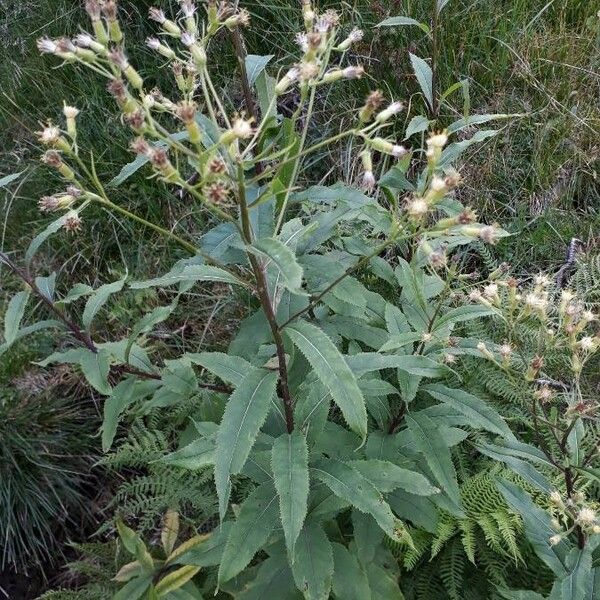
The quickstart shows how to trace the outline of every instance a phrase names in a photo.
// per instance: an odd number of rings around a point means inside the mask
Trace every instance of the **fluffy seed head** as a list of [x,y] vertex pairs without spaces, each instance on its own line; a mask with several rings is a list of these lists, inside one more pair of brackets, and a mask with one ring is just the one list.
[[138,155],[146,155],[150,152],[150,147],[147,141],[142,137],[137,137],[130,143],[130,147],[132,151]]
[[561,537],[561,536],[557,534],[555,535],[554,535],[549,538],[549,542],[551,546],[554,546],[560,543],[562,538]]
[[372,171],[368,170],[363,173],[362,179],[361,186],[364,190],[369,191],[373,190],[376,184],[376,180]]
[[578,343],[581,349],[585,351],[592,351],[595,349],[596,345],[596,341],[593,337],[589,336],[586,336],[582,338],[581,339]]
[[129,66],[129,63],[123,51],[119,48],[113,48],[108,55],[109,59],[122,70],[126,70]]
[[163,169],[168,166],[169,162],[168,156],[166,151],[162,148],[151,148],[148,153],[150,161],[155,168],[159,169]]
[[196,7],[192,0],[183,0],[181,3],[181,11],[184,17],[187,18],[193,17],[196,11]]
[[492,226],[485,226],[480,229],[478,233],[478,237],[483,241],[492,245],[496,243],[498,239],[498,234],[496,228]]
[[185,101],[178,104],[176,110],[177,115],[184,123],[188,124],[194,122],[195,117],[196,113],[196,107],[195,103]]
[[59,168],[63,164],[62,159],[60,153],[54,150],[47,150],[42,157],[42,162],[47,165],[54,168]]
[[52,212],[58,210],[59,206],[58,199],[54,196],[42,196],[38,202],[38,207],[41,212]]
[[113,0],[104,0],[101,8],[102,12],[108,21],[112,21],[116,20],[117,16],[117,3]]
[[58,127],[49,125],[41,131],[37,132],[39,141],[43,144],[47,146],[54,146],[58,141],[60,137],[60,131]]
[[431,188],[434,192],[441,192],[446,191],[446,184],[444,179],[436,176],[432,179],[430,186]]
[[242,139],[246,139],[252,136],[253,132],[251,121],[240,117],[234,120],[232,127],[232,131],[236,138]]
[[364,67],[360,65],[352,66],[347,67],[342,70],[343,77],[350,80],[359,79],[363,76],[364,72]]
[[407,206],[407,212],[412,216],[417,217],[421,217],[428,213],[429,208],[427,202],[422,198],[415,198],[411,200]]
[[447,135],[443,132],[436,134],[434,134],[427,139],[426,143],[429,148],[443,148],[446,144],[448,140]]
[[79,216],[77,212],[73,211],[66,217],[63,227],[67,232],[72,233],[78,232],[81,228],[82,220]]
[[585,507],[578,512],[577,517],[577,521],[585,525],[590,525],[594,523],[596,519],[596,515],[595,511],[589,508]]
[[226,184],[220,181],[218,181],[210,184],[203,189],[205,195],[212,203],[217,204],[221,204],[225,202],[227,198],[229,193],[229,189]]
[[220,175],[225,173],[227,167],[225,162],[219,157],[214,157],[209,161],[208,166],[208,170],[211,174],[216,175]]
[[148,37],[146,40],[146,44],[150,49],[155,51],[159,49],[161,45],[161,44],[158,38],[154,37]]
[[125,102],[127,99],[127,89],[125,83],[120,79],[113,79],[108,83],[107,88],[110,94],[114,97],[120,102]]
[[101,8],[99,3],[95,0],[87,0],[85,4],[85,8],[90,18],[94,21],[100,19],[101,13]]

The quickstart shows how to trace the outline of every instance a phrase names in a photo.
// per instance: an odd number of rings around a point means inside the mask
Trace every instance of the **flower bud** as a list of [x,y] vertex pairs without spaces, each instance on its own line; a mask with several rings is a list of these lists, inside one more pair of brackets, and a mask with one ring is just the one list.
[[300,75],[300,69],[296,67],[292,67],[280,80],[275,87],[275,91],[276,95],[280,95],[284,93],[299,79]]
[[359,113],[359,118],[361,122],[365,123],[371,121],[373,115],[378,109],[384,101],[384,97],[382,91],[376,90],[371,92],[368,96],[364,105],[361,109]]
[[193,34],[197,34],[197,25],[195,17],[196,7],[192,0],[181,0],[181,11],[184,17],[185,21],[186,29],[189,33]]
[[146,45],[152,50],[156,51],[163,56],[169,59],[174,59],[176,56],[174,51],[170,47],[166,45],[161,43],[159,39],[155,37],[148,37],[146,40]]
[[102,7],[102,12],[103,12],[108,24],[109,36],[112,41],[119,44],[123,39],[123,35],[118,22],[117,13],[117,6],[115,0],[104,0]]
[[403,108],[403,104],[398,101],[391,103],[388,107],[378,113],[375,118],[376,122],[381,124],[386,122],[401,111]]
[[362,40],[364,36],[364,32],[358,28],[354,28],[350,33],[346,39],[344,40],[337,46],[336,50],[341,51],[345,51],[349,49],[352,44],[358,42]]
[[162,10],[152,6],[149,10],[149,18],[155,21],[161,25],[162,29],[170,35],[174,37],[181,37],[181,30],[176,23],[166,18],[165,14]]

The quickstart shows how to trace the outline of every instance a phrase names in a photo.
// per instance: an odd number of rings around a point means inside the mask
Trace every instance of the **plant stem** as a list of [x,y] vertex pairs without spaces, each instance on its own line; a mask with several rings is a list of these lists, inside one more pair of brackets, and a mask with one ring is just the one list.
[[[258,258],[248,251],[247,256],[256,278],[257,292],[262,308],[270,327],[275,344],[278,362],[279,380],[279,392],[284,405],[286,425],[288,433],[292,432],[294,428],[293,403],[289,389],[285,349],[283,340],[268,289],[268,284],[264,266]],[[246,243],[251,244],[253,237],[245,192],[243,167],[240,163],[238,170],[238,197],[243,233]]]
[[432,0],[433,2],[432,42],[432,63],[431,67],[432,71],[432,114],[434,118],[438,118],[439,108],[438,95],[437,91],[438,77],[438,46],[439,24],[439,19],[438,0]]

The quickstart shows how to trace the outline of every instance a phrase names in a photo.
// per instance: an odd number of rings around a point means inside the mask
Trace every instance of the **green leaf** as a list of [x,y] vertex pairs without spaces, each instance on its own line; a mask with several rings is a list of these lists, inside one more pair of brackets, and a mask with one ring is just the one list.
[[[64,328],[64,323],[56,320],[43,320],[22,328],[18,330],[14,339],[13,342],[26,336],[39,331],[50,328]],[[9,349],[11,344],[3,343],[0,346],[0,356]]]
[[277,109],[276,104],[273,100],[275,96],[275,90],[276,82],[275,78],[270,76],[265,70],[258,77],[255,83],[255,87],[259,105],[263,118],[272,117],[276,116]]
[[35,278],[35,284],[42,295],[49,300],[53,302],[54,296],[56,277],[56,272],[53,272],[52,274],[46,277],[41,277],[39,276]]
[[430,34],[430,28],[426,24],[409,17],[399,16],[394,17],[390,17],[381,22],[376,25],[376,27],[382,27],[405,26],[417,26],[422,29],[425,33]]
[[338,543],[332,543],[334,566],[334,572],[332,589],[335,597],[340,600],[371,600],[371,594],[367,577],[360,564],[356,556],[348,551],[346,547]]
[[157,386],[157,382],[151,382],[141,381],[135,378],[131,377],[121,382],[113,389],[110,397],[105,399],[103,410],[103,421],[101,429],[102,435],[102,446],[103,452],[107,452],[110,448],[115,436],[120,416],[128,406],[153,392]]
[[153,575],[151,572],[150,574],[146,574],[131,580],[124,586],[117,591],[111,600],[137,600],[141,598],[152,583]]
[[186,565],[166,575],[156,584],[155,589],[156,592],[159,597],[163,597],[172,592],[179,589],[194,577],[200,569],[200,567],[191,565]]
[[179,552],[178,551],[181,546],[174,551],[178,554],[174,559],[169,561],[175,564],[192,564],[202,567],[217,566],[221,561],[221,557],[233,526],[233,522],[226,521],[213,530],[208,537],[208,538],[200,543],[195,543],[192,547],[186,548]]
[[0,178],[0,187],[6,187],[11,183],[20,177],[24,172],[25,171],[21,171],[21,172],[9,174],[4,176]]
[[[256,240],[252,246],[248,247],[249,252],[255,250],[272,261],[279,270],[283,279],[282,283],[289,290],[296,293],[305,293],[302,289],[303,268],[298,264],[295,255],[293,251],[279,240],[274,238],[264,238]],[[268,260],[265,265],[268,266]]]
[[450,144],[443,150],[437,166],[440,168],[449,166],[461,156],[463,152],[471,146],[482,142],[498,134],[498,130],[486,130],[476,132],[471,138]]
[[17,333],[30,295],[30,290],[24,290],[16,293],[10,300],[4,318],[4,336],[6,344],[9,345],[13,343],[17,337]]
[[296,543],[295,559],[292,565],[292,572],[297,588],[303,593],[305,600],[328,600],[332,584],[334,566],[332,546],[327,536],[319,524],[314,522],[306,522]]
[[399,540],[397,528],[399,523],[381,494],[370,480],[349,464],[337,460],[323,459],[313,466],[311,470],[315,477],[322,481],[330,488],[335,495],[351,503],[354,507],[362,512],[371,514],[377,522],[381,529],[394,539]]
[[25,254],[25,261],[28,265],[39,248],[45,241],[49,237],[63,227],[64,224],[68,215],[66,214],[51,223],[31,241]]
[[426,132],[429,126],[429,119],[424,116],[416,116],[411,119],[406,129],[404,140],[406,140],[416,133]]
[[309,489],[308,460],[308,452],[306,439],[302,433],[295,431],[290,434],[284,434],[275,440],[272,450],[271,465],[276,489],[279,497],[280,515],[290,561],[294,561],[294,547],[303,525],[307,512],[307,505]]
[[432,330],[434,332],[445,326],[491,315],[498,314],[496,310],[487,307],[482,305],[466,305],[450,310],[434,322]]
[[511,590],[498,588],[498,592],[501,596],[503,598],[507,600],[545,600],[545,597],[535,592],[528,590]]
[[510,506],[521,515],[525,526],[525,532],[536,553],[559,578],[563,578],[568,575],[569,570],[566,564],[566,557],[570,547],[569,542],[563,538],[558,544],[550,545],[550,538],[556,534],[551,525],[551,518],[548,512],[533,503],[529,495],[514,484],[505,480],[499,480],[496,485]]
[[133,289],[143,289],[151,287],[166,287],[180,283],[186,283],[204,281],[210,281],[234,284],[241,284],[242,282],[237,278],[221,268],[208,265],[188,265],[181,270],[169,273],[161,277],[139,282],[134,282],[129,285]]
[[514,435],[500,414],[481,399],[461,389],[452,389],[440,384],[430,384],[421,388],[436,399],[450,406],[468,418],[470,426],[474,428],[481,428],[501,436],[508,439],[514,439]]
[[183,358],[190,360],[192,363],[200,365],[210,371],[224,381],[232,384],[235,386],[239,385],[242,380],[254,367],[246,360],[238,356],[217,352],[204,352],[200,353],[186,353]]
[[458,120],[449,125],[447,129],[447,133],[450,134],[466,129],[475,125],[486,123],[493,120],[500,120],[514,118],[523,116],[519,114],[508,114],[503,113],[499,114],[494,114],[472,115],[466,117]]
[[349,461],[348,464],[358,471],[372,483],[381,492],[390,492],[398,488],[401,488],[415,495],[426,496],[438,493],[439,489],[431,485],[429,481],[420,473],[399,467],[391,462],[382,460],[373,459],[369,460],[361,460]]
[[261,562],[257,570],[255,579],[244,584],[243,589],[240,593],[235,596],[236,600],[264,600],[268,598],[275,600],[298,600],[298,593],[285,553],[278,553],[273,555]]
[[427,357],[419,355],[383,355],[376,353],[359,353],[361,354],[351,355],[346,357],[347,364],[356,375],[360,376],[366,373],[391,368],[397,368],[412,375],[434,378],[446,375],[450,372],[446,366]]
[[[588,595],[588,590],[593,577],[592,566],[592,553],[590,540],[583,549],[575,548],[571,549],[566,559],[567,567],[569,571],[567,576],[559,581],[555,582],[552,592],[554,593],[555,589],[560,589],[560,600],[594,600],[594,598]],[[553,599],[553,594],[549,597]]]
[[529,463],[516,456],[514,451],[497,445],[487,444],[480,444],[475,446],[478,451],[494,460],[503,462],[516,473],[528,482],[545,493],[551,493],[553,487],[545,476]]
[[268,481],[256,488],[241,505],[239,515],[233,525],[223,552],[219,568],[218,577],[219,585],[238,575],[250,562],[256,553],[267,541],[277,522],[277,493],[272,482]]
[[424,457],[435,478],[442,488],[457,507],[461,506],[459,490],[454,466],[448,448],[439,434],[438,428],[432,420],[421,412],[414,412],[406,416],[406,422],[413,435],[416,446],[419,451]]
[[365,514],[353,508],[351,516],[352,520],[354,541],[359,559],[362,565],[367,565],[375,560],[375,556],[384,539],[384,534],[370,514]]
[[421,58],[409,52],[412,67],[420,87],[427,102],[431,109],[433,105],[433,74],[431,68],[427,62]]
[[263,72],[267,65],[274,57],[274,55],[266,55],[262,56],[258,55],[247,55],[245,59],[245,64],[248,82],[251,86],[255,83],[259,75]]
[[82,297],[90,294],[94,291],[92,287],[86,284],[81,283],[77,283],[69,291],[65,297],[57,301],[57,303],[64,304],[69,304],[74,301]]
[[88,299],[85,306],[82,317],[82,321],[84,328],[89,329],[90,326],[93,319],[97,313],[108,300],[111,295],[121,290],[125,282],[125,278],[120,280],[100,286]]
[[171,466],[184,468],[192,471],[201,469],[214,464],[215,456],[215,439],[202,437],[179,449],[159,459],[159,463]]
[[254,369],[247,374],[233,393],[229,398],[217,436],[217,445],[215,455],[215,480],[219,502],[220,518],[224,518],[228,503],[230,492],[230,475],[241,472],[260,429],[266,418],[276,386],[277,374],[263,369]]
[[354,374],[337,348],[325,333],[317,327],[305,321],[300,320],[286,326],[285,331],[294,343],[304,355],[321,381],[329,390],[334,401],[339,407],[349,427],[365,441],[367,430],[367,415],[363,395],[359,388]]
[[100,393],[104,395],[110,395],[112,392],[112,388],[108,382],[108,376],[110,368],[109,359],[109,354],[105,350],[100,349],[95,353],[89,350],[85,350],[82,354],[79,362],[82,372],[89,384],[93,387]]

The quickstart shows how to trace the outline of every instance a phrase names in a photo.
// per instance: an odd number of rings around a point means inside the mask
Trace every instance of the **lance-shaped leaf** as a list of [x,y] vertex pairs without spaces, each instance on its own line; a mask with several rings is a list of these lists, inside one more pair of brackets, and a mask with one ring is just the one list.
[[381,22],[376,25],[376,27],[383,27],[406,26],[416,26],[423,30],[427,35],[430,31],[430,28],[424,23],[418,21],[412,18],[403,16],[398,16],[394,17],[390,17]]
[[281,274],[283,285],[292,292],[305,294],[302,288],[303,269],[297,261],[294,253],[291,249],[278,239],[274,238],[263,238],[255,241],[253,245],[248,247],[249,251],[267,258],[275,265]]
[[155,589],[158,597],[163,597],[179,589],[195,576],[200,569],[200,567],[190,565],[181,567],[165,576],[156,584]]
[[449,388],[440,384],[431,384],[422,388],[429,394],[436,399],[450,406],[467,417],[471,427],[484,429],[508,439],[514,439],[514,435],[502,417],[491,407],[479,398],[460,389]]
[[426,61],[419,57],[411,53],[409,53],[410,58],[414,73],[425,98],[430,108],[433,106],[433,76],[432,69]]
[[367,414],[363,395],[359,388],[354,374],[347,364],[345,359],[327,335],[319,328],[305,321],[298,321],[285,327],[286,333],[305,356],[320,380],[329,390],[334,401],[339,407],[349,427],[365,440],[367,431]]
[[369,460],[360,460],[350,461],[349,464],[372,482],[377,489],[382,492],[390,492],[398,488],[401,488],[413,494],[423,496],[431,495],[439,492],[439,489],[431,485],[425,476],[417,472],[402,468],[388,461],[373,459]]
[[371,514],[383,530],[392,538],[400,541],[401,537],[398,530],[400,523],[393,514],[390,507],[376,487],[362,474],[349,464],[337,460],[323,459],[314,465],[311,470],[314,475],[331,489],[335,495],[351,503],[354,507],[362,512]]
[[309,488],[308,463],[308,453],[306,439],[302,433],[295,431],[290,434],[284,434],[275,440],[272,450],[271,464],[275,485],[279,498],[280,513],[288,552],[291,562],[293,562],[295,544],[306,517]]
[[438,428],[434,422],[422,412],[414,412],[405,418],[409,429],[412,433],[416,447],[423,455],[428,465],[441,488],[445,491],[456,506],[460,507],[461,503],[455,468],[452,462],[449,449],[439,433]]
[[301,590],[306,600],[328,600],[331,590],[334,566],[332,547],[327,536],[319,524],[315,522],[306,522],[297,541],[295,559],[292,565],[292,572],[297,588]]
[[188,265],[182,269],[168,273],[166,275],[156,278],[138,282],[134,282],[129,285],[133,289],[143,289],[151,287],[166,287],[177,284],[204,281],[220,282],[234,284],[242,284],[242,281],[223,269],[214,266],[201,264],[202,265]]
[[344,546],[338,543],[332,543],[334,562],[333,590],[335,597],[341,600],[371,600],[371,593],[367,577],[355,554],[353,554]]
[[120,291],[124,284],[125,278],[117,281],[103,285],[93,292],[93,293],[87,301],[83,312],[82,319],[83,326],[87,329],[89,328],[93,319],[97,313],[108,300],[112,294]]
[[229,398],[217,436],[217,445],[215,455],[215,480],[219,502],[220,519],[224,517],[228,503],[230,491],[230,475],[240,473],[246,461],[260,429],[266,418],[276,386],[277,374],[263,369],[254,369],[245,376]]
[[359,376],[369,372],[390,368],[397,368],[412,375],[433,378],[447,375],[450,371],[447,367],[425,356],[417,355],[384,355],[373,352],[368,353],[362,353],[346,357],[346,362],[355,374]]
[[14,295],[9,302],[7,310],[5,314],[4,323],[4,335],[6,344],[9,345],[15,341],[17,334],[30,294],[28,290],[23,290]]
[[84,348],[79,362],[82,372],[89,384],[97,390],[100,394],[109,395],[112,393],[112,388],[108,382],[108,376],[110,368],[109,360],[110,356],[106,350],[100,349],[95,353]]
[[523,519],[526,534],[536,553],[559,578],[565,577],[569,571],[566,560],[567,554],[570,548],[570,544],[567,539],[563,538],[556,544],[552,545],[549,540],[557,533],[552,527],[550,514],[532,501],[529,495],[514,484],[505,480],[499,480],[496,485],[509,505],[520,514]]
[[207,369],[224,381],[237,386],[253,367],[248,361],[238,356],[217,352],[204,352],[200,353],[191,353],[185,354],[183,358],[201,366]]
[[233,525],[224,549],[219,568],[218,579],[220,584],[227,581],[242,571],[250,562],[256,553],[267,541],[277,522],[277,493],[271,481],[267,481],[254,490],[242,505],[238,517]]
[[207,438],[203,437],[195,440],[189,444],[159,459],[160,463],[172,466],[179,467],[191,470],[198,470],[210,465],[214,465],[215,447],[215,441],[213,436]]

